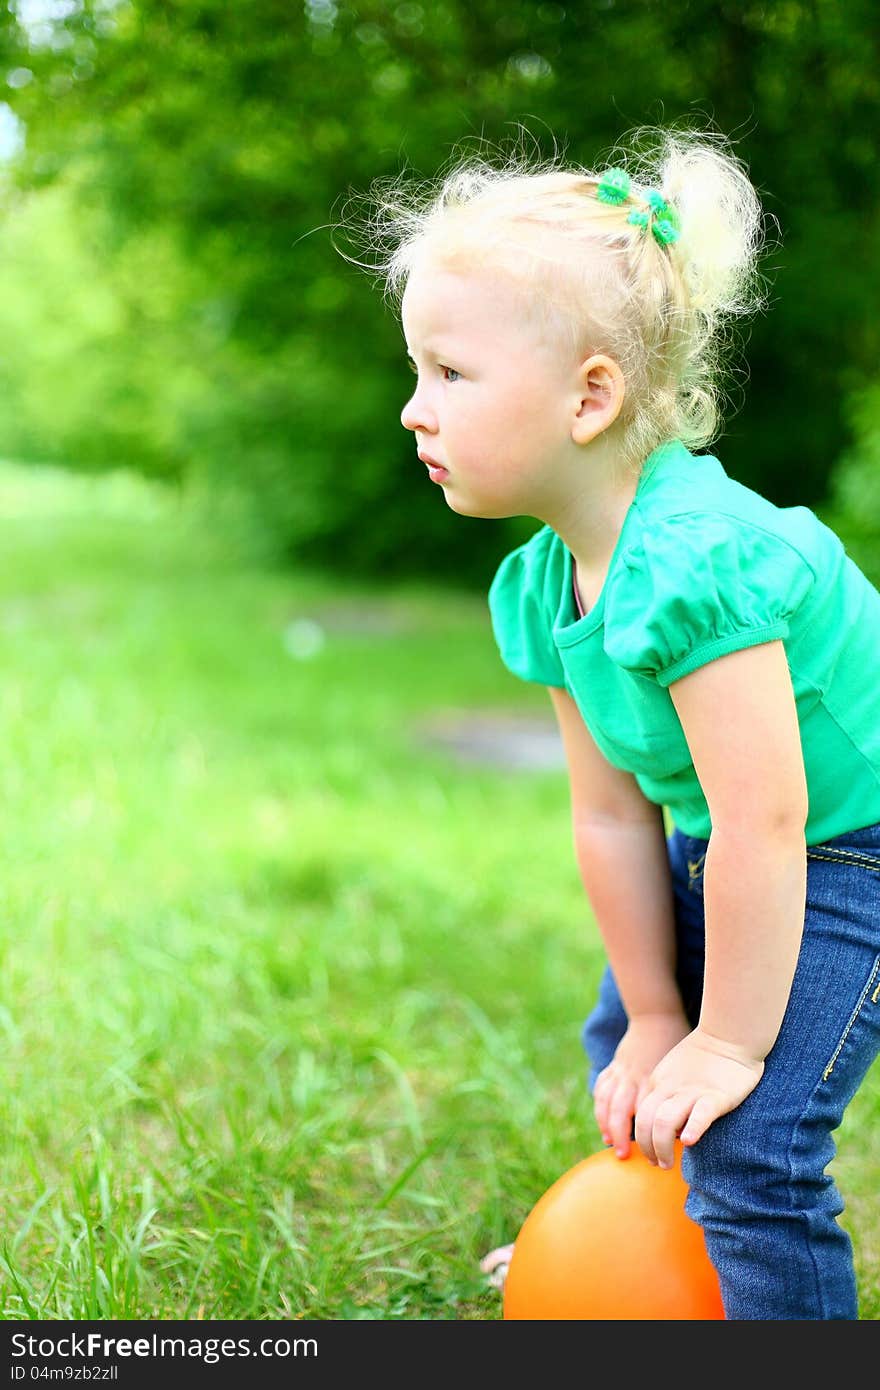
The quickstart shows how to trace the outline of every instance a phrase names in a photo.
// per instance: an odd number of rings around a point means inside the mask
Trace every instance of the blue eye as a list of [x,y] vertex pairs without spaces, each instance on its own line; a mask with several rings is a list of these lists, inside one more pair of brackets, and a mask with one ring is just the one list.
[[[447,380],[452,376],[460,380],[461,374],[455,369],[441,365],[439,367],[440,372],[445,375]],[[407,362],[410,369],[414,374],[418,375],[418,369],[414,360],[411,356],[407,356]]]

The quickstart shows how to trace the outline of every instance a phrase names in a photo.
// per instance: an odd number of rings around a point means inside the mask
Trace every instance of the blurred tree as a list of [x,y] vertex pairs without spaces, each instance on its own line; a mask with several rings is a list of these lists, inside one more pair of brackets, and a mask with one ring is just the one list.
[[22,128],[11,103],[12,96],[32,80],[32,73],[26,65],[29,52],[27,33],[18,20],[13,4],[0,7],[0,73],[5,73],[5,87],[10,99],[0,93],[0,194],[8,196],[8,177],[4,167],[20,150],[23,140]]
[[19,84],[22,78],[14,78],[11,84],[8,77],[24,67],[29,50],[27,33],[20,23],[16,12],[18,7],[14,4],[8,4],[0,9],[0,58],[7,72],[7,83],[13,91]]
[[[733,138],[783,236],[765,268],[773,283],[773,309],[752,328],[745,376],[731,378],[733,403],[745,402],[717,447],[728,471],[782,504],[823,500],[835,457],[853,441],[847,395],[865,388],[876,371],[879,285],[872,264],[877,216],[878,26],[870,0],[787,0],[782,6],[702,0],[590,0],[573,7],[522,0],[400,0],[257,0],[235,6],[212,0],[47,0],[17,9],[28,28],[31,81],[10,91],[10,103],[27,126],[27,146],[17,166],[22,190],[65,186],[68,228],[79,226],[91,248],[95,294],[116,303],[115,347],[97,371],[85,294],[79,348],[65,372],[72,409],[40,450],[97,467],[127,455],[152,471],[200,476],[214,491],[234,488],[276,549],[299,558],[366,570],[426,572],[482,583],[503,550],[535,528],[521,519],[481,527],[451,515],[425,477],[397,417],[410,387],[400,331],[367,278],[340,259],[330,238],[346,197],[403,168],[427,180],[474,136],[504,143],[522,122],[543,154],[557,141],[578,163],[593,164],[625,130],[637,124],[707,118]],[[33,332],[54,333],[48,288]],[[39,275],[41,243],[32,244],[32,269]]]

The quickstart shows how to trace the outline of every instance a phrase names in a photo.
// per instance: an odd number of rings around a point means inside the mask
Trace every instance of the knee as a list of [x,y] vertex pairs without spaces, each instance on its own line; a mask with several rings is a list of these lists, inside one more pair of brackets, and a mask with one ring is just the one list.
[[844,1205],[826,1169],[835,1152],[830,1135],[818,1133],[803,1123],[792,1126],[764,1115],[758,1119],[747,1103],[716,1121],[701,1139],[683,1153],[682,1170],[689,1188],[685,1211],[705,1228],[751,1217],[759,1219],[822,1211],[825,1217],[839,1214]]
[[727,1319],[810,1318],[856,1318],[857,1301],[850,1238],[836,1219],[844,1207],[839,1193],[824,1170],[834,1145],[829,1136],[802,1124],[787,1124],[764,1115],[765,1124],[756,1124],[744,1106],[715,1122],[701,1139],[683,1154],[682,1170],[689,1187],[684,1210],[702,1227],[708,1255],[719,1275]]
[[733,1216],[745,1205],[749,1188],[757,1183],[758,1170],[771,1161],[769,1153],[763,1150],[754,1133],[749,1133],[744,1126],[729,1122],[732,1116],[724,1116],[715,1121],[696,1144],[683,1150],[682,1171],[688,1186],[686,1212],[703,1226],[712,1215],[726,1213]]

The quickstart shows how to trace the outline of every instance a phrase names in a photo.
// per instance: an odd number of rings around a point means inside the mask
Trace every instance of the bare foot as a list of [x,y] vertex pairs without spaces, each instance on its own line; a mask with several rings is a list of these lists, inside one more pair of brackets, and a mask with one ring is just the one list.
[[488,1283],[492,1287],[503,1290],[514,1248],[513,1243],[497,1248],[488,1253],[480,1262],[481,1271],[489,1275]]

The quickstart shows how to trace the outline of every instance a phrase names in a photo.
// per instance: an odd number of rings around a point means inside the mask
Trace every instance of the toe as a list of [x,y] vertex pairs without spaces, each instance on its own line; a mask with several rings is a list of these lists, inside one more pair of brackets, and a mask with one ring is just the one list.
[[501,1266],[507,1266],[512,1256],[514,1247],[512,1243],[493,1250],[481,1259],[480,1268],[483,1273],[491,1274]]

